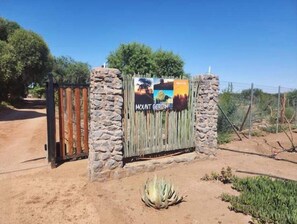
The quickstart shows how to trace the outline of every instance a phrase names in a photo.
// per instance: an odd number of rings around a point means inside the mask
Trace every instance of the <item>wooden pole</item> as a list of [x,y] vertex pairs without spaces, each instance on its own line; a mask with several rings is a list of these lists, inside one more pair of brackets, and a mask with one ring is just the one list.
[[47,84],[46,94],[47,96],[46,102],[47,122],[47,142],[48,158],[48,162],[52,163],[51,164],[51,167],[54,168],[56,167],[56,136],[55,117],[55,111],[54,92],[53,76],[50,72],[49,76],[48,74],[49,80]]
[[250,109],[249,124],[249,139],[251,138],[252,132],[252,110],[253,100],[254,90],[254,86],[252,82],[251,87],[251,93],[250,106],[251,108]]
[[84,134],[83,139],[84,151],[86,154],[89,150],[88,143],[88,90],[87,88],[83,88],[83,112],[84,128]]
[[59,128],[60,146],[60,156],[64,161],[65,157],[65,133],[64,116],[64,109],[63,100],[64,102],[63,93],[64,92],[63,88],[59,88]]
[[242,130],[247,118],[251,108],[251,105],[249,105],[247,112],[245,116],[242,124],[241,125],[240,129],[238,130],[242,131]]
[[76,153],[77,155],[81,154],[81,116],[80,99],[80,89],[81,88],[77,87],[75,89],[75,107],[76,125]]
[[68,152],[71,157],[73,153],[73,119],[72,102],[72,90],[71,88],[67,88],[66,91],[67,104],[68,120],[67,124],[68,126]]
[[277,114],[276,129],[276,133],[278,133],[279,128],[279,124],[280,110],[280,88],[281,88],[279,85],[278,90],[278,94],[277,109]]

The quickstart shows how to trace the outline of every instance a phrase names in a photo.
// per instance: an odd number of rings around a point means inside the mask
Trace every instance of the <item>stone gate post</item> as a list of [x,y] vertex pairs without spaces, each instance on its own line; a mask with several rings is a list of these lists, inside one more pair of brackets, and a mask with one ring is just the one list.
[[210,154],[215,154],[217,147],[217,130],[218,110],[217,106],[219,89],[219,81],[218,76],[212,75],[201,75],[195,78],[199,82],[198,93],[196,96],[195,107],[195,135],[196,151],[203,153]]
[[123,141],[122,114],[123,102],[122,79],[120,71],[116,69],[106,68],[96,68],[92,70],[90,80],[90,92],[89,96],[90,114],[89,141],[89,147],[88,170],[89,178],[91,181],[109,178],[110,172],[123,166]]

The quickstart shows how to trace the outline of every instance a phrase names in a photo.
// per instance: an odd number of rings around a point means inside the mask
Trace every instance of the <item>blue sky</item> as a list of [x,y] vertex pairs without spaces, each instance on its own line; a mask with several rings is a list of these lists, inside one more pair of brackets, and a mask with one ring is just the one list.
[[212,72],[218,75],[221,80],[247,83],[253,82],[261,85],[282,86],[297,88],[297,0],[230,0],[162,1],[129,1],[103,1],[53,0],[49,1],[25,0],[0,0],[0,16],[17,22],[26,29],[32,30],[42,36],[47,43],[53,55],[58,56],[64,55],[88,63],[93,67],[102,65],[109,53],[117,48],[120,44],[136,41],[150,46],[155,50],[161,48],[165,50],[170,50],[182,57],[185,62],[185,72],[192,74],[199,74],[208,71],[208,65],[212,66]]

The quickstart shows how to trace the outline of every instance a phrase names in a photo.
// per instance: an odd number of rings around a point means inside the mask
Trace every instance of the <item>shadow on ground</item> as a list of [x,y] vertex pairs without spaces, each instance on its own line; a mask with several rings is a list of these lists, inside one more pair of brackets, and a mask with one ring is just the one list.
[[26,98],[22,100],[17,103],[18,104],[13,105],[15,108],[20,109],[42,109],[46,108],[46,100],[42,99],[34,99],[30,98]]
[[30,119],[34,118],[43,117],[47,115],[45,113],[41,113],[34,111],[20,111],[8,108],[6,110],[0,114],[0,121],[8,121],[19,120]]

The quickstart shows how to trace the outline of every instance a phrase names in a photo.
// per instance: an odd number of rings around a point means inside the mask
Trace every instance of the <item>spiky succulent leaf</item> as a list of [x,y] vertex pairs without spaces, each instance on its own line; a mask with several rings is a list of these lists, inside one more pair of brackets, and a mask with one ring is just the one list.
[[158,209],[167,208],[172,205],[176,204],[182,201],[183,200],[183,196],[179,196],[171,183],[167,181],[163,178],[159,178],[156,176],[152,179],[148,179],[143,187],[142,192],[142,200],[147,206],[152,207]]

